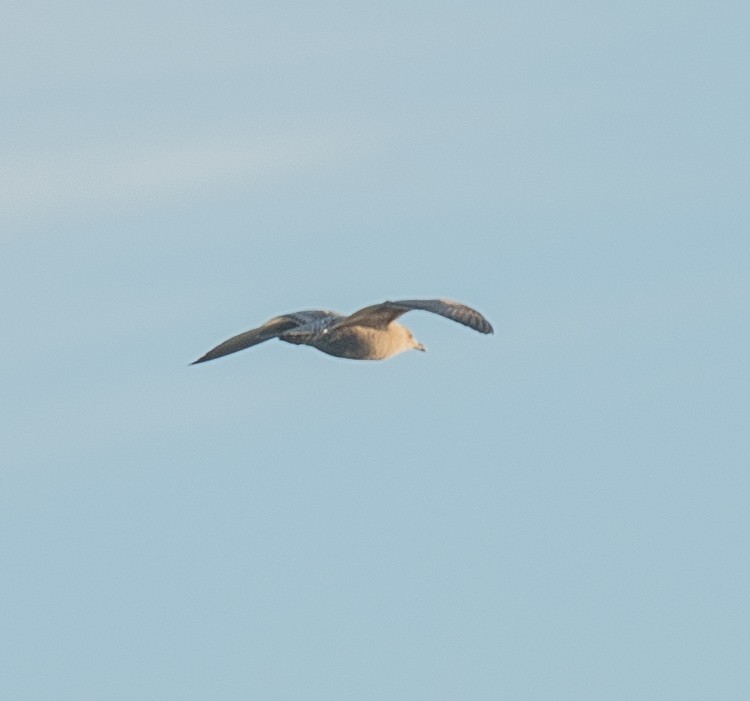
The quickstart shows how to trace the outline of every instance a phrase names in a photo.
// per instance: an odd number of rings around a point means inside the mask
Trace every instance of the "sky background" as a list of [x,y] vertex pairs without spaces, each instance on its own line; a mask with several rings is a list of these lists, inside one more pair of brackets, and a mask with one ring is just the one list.
[[[749,494],[750,344],[750,137],[750,11],[746,2],[324,2],[312,3],[8,2],[0,20],[0,307],[2,311],[0,456],[0,697],[13,700],[150,699],[421,699],[689,700],[750,698]],[[429,350],[378,363],[351,362],[274,341],[196,368],[187,364],[226,338],[281,313],[317,307],[349,312],[376,301],[445,296],[476,306],[497,330],[487,338],[437,316],[415,312],[403,318]]]

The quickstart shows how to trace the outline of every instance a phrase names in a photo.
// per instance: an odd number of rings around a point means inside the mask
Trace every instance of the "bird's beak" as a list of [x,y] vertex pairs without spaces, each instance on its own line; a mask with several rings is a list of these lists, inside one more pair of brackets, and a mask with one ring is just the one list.
[[417,343],[417,344],[414,348],[419,351],[424,352],[428,351],[427,350],[426,347],[422,344],[421,343]]

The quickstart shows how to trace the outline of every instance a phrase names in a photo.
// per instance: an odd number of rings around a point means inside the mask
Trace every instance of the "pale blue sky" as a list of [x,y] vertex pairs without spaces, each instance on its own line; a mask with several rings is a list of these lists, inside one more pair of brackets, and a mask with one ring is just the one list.
[[[746,2],[531,2],[501,3],[5,3],[0,24],[0,280],[3,310],[0,517],[0,696],[5,699],[372,699],[694,700],[750,698],[749,458],[750,56]],[[460,299],[487,314],[497,332],[488,338],[426,313],[403,318],[431,352],[406,354],[382,363],[357,363],[274,342],[195,368],[187,364],[223,339],[283,312],[320,306],[346,312],[383,299],[436,296]]]

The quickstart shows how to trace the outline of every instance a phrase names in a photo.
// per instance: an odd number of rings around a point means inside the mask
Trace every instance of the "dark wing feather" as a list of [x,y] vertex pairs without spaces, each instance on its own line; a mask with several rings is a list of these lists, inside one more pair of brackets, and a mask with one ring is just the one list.
[[211,360],[251,347],[276,337],[282,333],[300,325],[300,321],[291,315],[274,318],[262,326],[237,335],[223,342],[192,363],[197,364]]
[[487,319],[477,311],[463,304],[451,300],[432,299],[428,300],[407,300],[389,301],[360,309],[336,324],[336,327],[349,326],[364,326],[376,328],[385,328],[393,321],[408,311],[417,310],[432,312],[467,326],[481,333],[493,333],[493,328]]

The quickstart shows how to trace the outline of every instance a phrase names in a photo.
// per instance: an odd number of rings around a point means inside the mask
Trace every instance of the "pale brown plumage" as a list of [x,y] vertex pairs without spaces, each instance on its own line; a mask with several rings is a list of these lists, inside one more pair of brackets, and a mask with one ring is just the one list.
[[425,351],[424,346],[415,340],[410,330],[396,321],[403,314],[412,310],[428,311],[445,317],[485,334],[493,333],[492,327],[487,319],[474,309],[454,301],[437,299],[424,300],[410,300],[388,301],[363,308],[348,316],[329,311],[311,310],[292,313],[273,318],[261,326],[231,338],[211,350],[192,364],[206,362],[244,349],[274,338],[297,345],[308,345],[334,356],[353,359],[372,360],[382,360],[411,349]]

